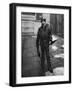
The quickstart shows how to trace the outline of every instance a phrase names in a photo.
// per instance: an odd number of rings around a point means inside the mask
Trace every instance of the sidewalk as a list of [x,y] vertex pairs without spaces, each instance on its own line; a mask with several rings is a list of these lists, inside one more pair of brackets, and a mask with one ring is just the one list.
[[[29,77],[36,76],[40,76],[41,68],[40,63],[40,59],[37,55],[36,44],[36,36],[33,36],[25,39],[24,37],[23,42],[23,50],[22,48],[23,53],[22,66],[22,77]],[[61,75],[63,73],[64,61],[64,42],[63,38],[57,36],[53,36],[53,40],[57,39],[57,41],[52,45],[50,45],[50,51],[51,61],[52,67],[54,71],[55,74],[53,75],[57,75],[59,74],[56,72],[61,71],[62,71],[62,73],[58,73]],[[47,72],[47,62],[45,59],[45,72]],[[46,75],[50,75],[52,74],[48,74]]]

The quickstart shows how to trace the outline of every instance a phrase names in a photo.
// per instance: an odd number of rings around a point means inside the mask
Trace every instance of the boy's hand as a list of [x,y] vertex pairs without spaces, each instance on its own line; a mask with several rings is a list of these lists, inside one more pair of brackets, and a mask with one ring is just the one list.
[[37,53],[40,58],[40,52],[38,51]]

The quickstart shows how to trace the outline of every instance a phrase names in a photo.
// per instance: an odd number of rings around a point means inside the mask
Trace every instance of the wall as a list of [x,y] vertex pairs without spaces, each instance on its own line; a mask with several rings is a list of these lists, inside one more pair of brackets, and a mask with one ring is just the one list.
[[50,23],[50,14],[48,13],[49,14],[43,13],[33,13],[35,14],[30,13],[26,14],[27,13],[23,13],[22,15],[21,13],[21,19],[22,19],[21,23],[22,27],[22,32],[24,33],[28,32],[29,33],[34,33],[36,35],[38,31],[38,29],[41,25],[40,19],[42,19],[39,17],[42,17],[46,19],[46,23]]
[[53,27],[53,32],[52,30],[53,33],[62,37],[64,36],[64,15],[62,14],[51,14],[50,17],[50,22]]

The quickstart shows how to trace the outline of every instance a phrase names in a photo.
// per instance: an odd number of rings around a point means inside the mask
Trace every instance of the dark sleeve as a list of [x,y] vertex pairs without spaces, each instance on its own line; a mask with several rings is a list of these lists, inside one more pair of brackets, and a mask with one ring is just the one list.
[[40,29],[39,28],[37,35],[36,43],[37,51],[39,51],[39,46],[40,36],[39,31],[40,33]]
[[52,43],[52,26],[50,24],[50,40]]

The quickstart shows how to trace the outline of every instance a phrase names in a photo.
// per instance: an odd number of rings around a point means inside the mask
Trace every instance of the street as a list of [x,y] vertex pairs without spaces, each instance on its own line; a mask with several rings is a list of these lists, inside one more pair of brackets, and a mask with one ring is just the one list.
[[[27,36],[29,37],[25,36],[27,37],[24,36],[22,43],[22,77],[30,77],[37,76],[41,76],[41,71],[40,62],[41,64],[40,59],[37,55],[36,44],[36,36]],[[49,49],[50,51],[51,62],[54,74],[55,75],[63,75],[64,73],[64,42],[63,38],[59,37],[55,35],[51,36],[53,37],[53,40],[57,40],[54,44],[50,45]],[[50,76],[51,75],[47,70],[47,60],[45,60],[45,76]]]

